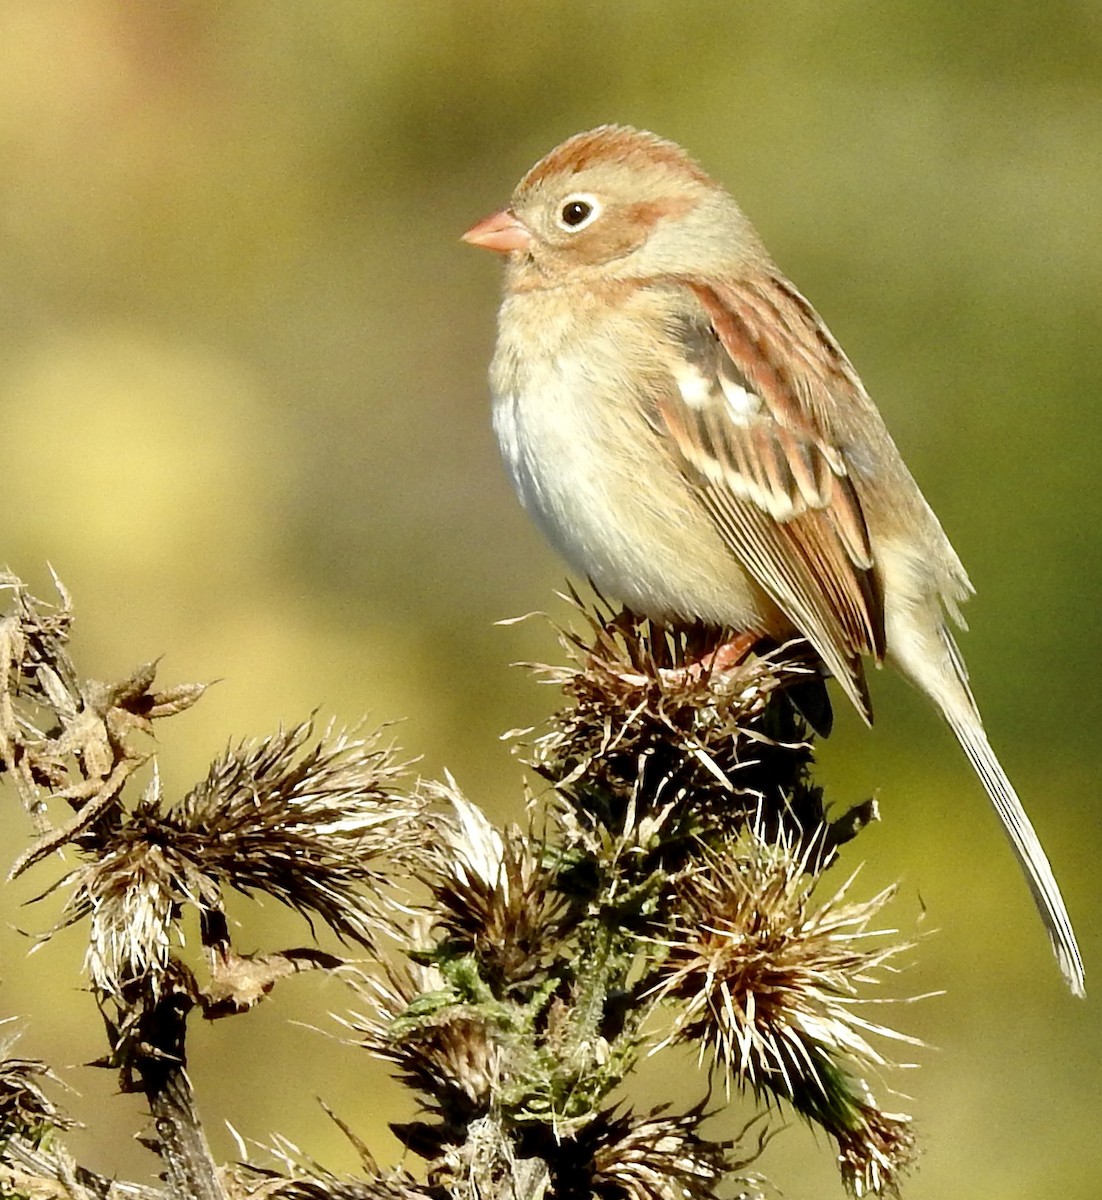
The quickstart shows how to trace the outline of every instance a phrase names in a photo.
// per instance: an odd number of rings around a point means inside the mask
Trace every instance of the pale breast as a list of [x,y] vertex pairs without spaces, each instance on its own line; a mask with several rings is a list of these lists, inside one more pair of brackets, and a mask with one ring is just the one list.
[[528,293],[510,298],[503,309],[498,345],[491,371],[494,428],[518,495],[553,547],[609,597],[654,618],[698,618],[735,627],[769,629],[775,622],[775,609],[734,560],[646,417],[646,397],[637,395],[641,386],[663,387],[653,340],[663,333],[637,312],[586,311],[547,301],[545,294]]

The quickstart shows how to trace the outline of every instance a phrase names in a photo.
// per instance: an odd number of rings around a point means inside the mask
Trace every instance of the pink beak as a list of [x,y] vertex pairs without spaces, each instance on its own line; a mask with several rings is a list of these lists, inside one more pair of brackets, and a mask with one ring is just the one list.
[[527,249],[533,240],[525,226],[507,209],[489,216],[474,225],[462,235],[462,240],[470,244],[501,253]]

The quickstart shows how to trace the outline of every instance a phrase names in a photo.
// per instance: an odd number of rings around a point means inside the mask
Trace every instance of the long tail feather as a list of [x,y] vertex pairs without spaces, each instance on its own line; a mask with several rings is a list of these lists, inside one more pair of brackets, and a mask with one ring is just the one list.
[[1059,966],[1073,994],[1085,997],[1084,969],[1077,941],[1059,888],[1042,845],[1013,787],[997,759],[977,718],[969,714],[963,718],[947,712],[949,723],[983,784],[999,817],[1028,883],[1035,903],[1048,932]]

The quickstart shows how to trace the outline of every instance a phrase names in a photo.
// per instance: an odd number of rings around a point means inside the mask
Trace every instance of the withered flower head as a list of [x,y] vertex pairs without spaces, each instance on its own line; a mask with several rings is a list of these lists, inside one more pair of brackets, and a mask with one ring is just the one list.
[[381,1171],[373,1161],[367,1164],[366,1178],[337,1176],[306,1156],[285,1138],[279,1138],[274,1146],[265,1147],[270,1156],[278,1161],[283,1170],[254,1163],[240,1163],[222,1170],[222,1184],[228,1200],[362,1200],[430,1200],[431,1193],[407,1172],[400,1169]]
[[409,963],[385,966],[378,975],[360,977],[353,985],[368,1005],[368,1011],[351,1014],[341,1020],[353,1036],[349,1040],[396,1067],[399,1078],[418,1093],[426,1110],[442,1119],[438,1125],[418,1123],[395,1130],[417,1152],[431,1158],[444,1142],[459,1139],[471,1120],[489,1110],[492,1093],[502,1074],[505,1040],[483,1009],[460,1002],[438,968]]
[[356,739],[341,733],[308,745],[313,726],[307,723],[262,740],[241,743],[215,761],[206,780],[175,804],[165,803],[157,775],[132,811],[122,812],[109,836],[97,827],[77,840],[90,859],[68,878],[76,886],[66,909],[66,924],[90,914],[92,925],[88,964],[96,988],[116,995],[129,983],[143,980],[156,991],[179,935],[177,924],[184,909],[191,906],[204,916],[222,912],[224,889],[270,895],[307,918],[320,918],[340,936],[365,944],[370,941],[380,868],[402,858],[417,841],[426,803],[395,791],[399,767],[391,750],[374,738]]
[[473,956],[481,977],[497,995],[540,979],[565,930],[569,911],[565,899],[555,888],[555,875],[544,862],[542,842],[514,827],[499,833],[479,809],[468,801],[449,777],[446,785],[430,786],[429,794],[447,801],[452,813],[439,821],[438,835],[425,849],[416,873],[431,888],[433,925],[445,938],[440,953]]
[[412,1177],[393,1178],[382,1176],[363,1180],[328,1177],[289,1179],[277,1182],[268,1172],[263,1177],[254,1179],[251,1189],[247,1183],[240,1184],[242,1197],[254,1197],[258,1200],[432,1200],[432,1193],[418,1185]]
[[768,1100],[786,1100],[804,1117],[822,1127],[837,1141],[843,1181],[857,1195],[889,1189],[914,1156],[914,1139],[907,1116],[882,1112],[873,1100],[864,1076],[892,1065],[869,1041],[869,1034],[914,1043],[912,1039],[860,1016],[859,986],[875,983],[905,945],[868,941],[893,931],[871,931],[870,923],[892,894],[891,888],[862,903],[845,900],[851,877],[824,902],[813,897],[817,880],[806,872],[813,847],[796,854],[790,845],[769,842],[750,828],[740,854],[716,859],[686,879],[656,993],[682,1006],[669,1040],[699,1041],[702,1054],[709,1046],[727,1078]]
[[572,632],[560,635],[573,661],[566,667],[538,667],[541,674],[564,689],[566,703],[534,746],[533,766],[555,784],[567,802],[573,835],[589,852],[601,854],[600,839],[608,830],[619,830],[645,849],[656,823],[660,823],[662,857],[671,871],[702,845],[735,836],[748,819],[763,812],[783,826],[815,828],[823,819],[821,792],[808,781],[806,768],[811,757],[806,728],[793,703],[794,696],[822,694],[822,680],[801,644],[749,652],[739,662],[716,669],[713,657],[723,641],[723,631],[697,626],[669,632],[624,612],[612,619],[598,610],[589,610],[574,598],[579,610],[592,629],[592,644]]
[[367,911],[358,893],[364,881],[376,879],[378,865],[396,863],[414,852],[424,834],[425,804],[396,789],[404,768],[378,733],[361,738],[327,730],[322,739],[309,746],[313,725],[308,722],[262,740],[243,742],[214,762],[206,780],[191,791],[168,816],[180,833],[195,840],[197,861],[206,874],[240,891],[267,894],[305,914],[313,911],[342,936],[365,940]]
[[709,1141],[698,1131],[705,1114],[699,1108],[680,1116],[666,1116],[660,1108],[646,1116],[612,1110],[601,1111],[554,1159],[553,1181],[556,1197],[599,1197],[603,1200],[712,1200],[717,1188],[736,1166],[731,1161],[731,1143]]
[[402,1172],[396,1172],[391,1175],[379,1175],[365,1180],[332,1178],[309,1179],[303,1178],[286,1183],[275,1190],[261,1192],[262,1198],[277,1197],[281,1200],[433,1200],[431,1192],[417,1184],[416,1180]]
[[57,1078],[46,1064],[36,1060],[9,1056],[14,1039],[10,1038],[0,1044],[0,1146],[6,1145],[11,1138],[19,1136],[37,1147],[51,1131],[63,1131],[74,1127],[75,1122],[63,1114],[46,1093],[42,1084],[48,1080],[57,1083]]

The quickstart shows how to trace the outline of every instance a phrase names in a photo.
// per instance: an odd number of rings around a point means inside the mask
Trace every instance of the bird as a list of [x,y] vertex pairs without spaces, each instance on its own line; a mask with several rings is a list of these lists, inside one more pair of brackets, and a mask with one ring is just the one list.
[[989,796],[1032,893],[1064,978],[1074,995],[1085,995],[1083,963],[1069,915],[1045,851],[985,732],[951,625],[964,625],[959,606],[974,591],[967,574],[848,358],[811,304],[780,271],[735,199],[677,143],[627,125],[609,124],[569,137],[525,173],[506,207],[471,226],[462,240],[505,256],[504,291],[490,373],[493,427],[518,497],[553,547],[601,593],[665,627],[696,621],[776,641],[803,637],[867,723],[873,718],[864,665],[889,663],[930,699],[948,723]]

